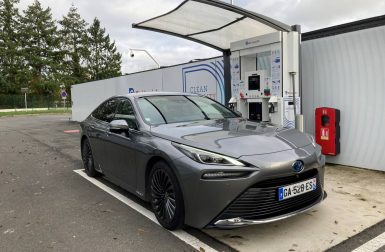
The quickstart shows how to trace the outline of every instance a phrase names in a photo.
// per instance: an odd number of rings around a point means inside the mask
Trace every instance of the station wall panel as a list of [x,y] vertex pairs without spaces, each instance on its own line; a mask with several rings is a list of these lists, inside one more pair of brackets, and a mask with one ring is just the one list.
[[305,131],[314,135],[314,112],[316,107],[330,107],[340,109],[341,113],[341,136],[340,140],[341,146],[341,153],[334,157],[328,157],[327,161],[333,163],[385,171],[385,132],[384,128],[385,120],[385,26],[373,28],[327,37],[305,41],[302,45],[302,82],[303,112],[305,120]]

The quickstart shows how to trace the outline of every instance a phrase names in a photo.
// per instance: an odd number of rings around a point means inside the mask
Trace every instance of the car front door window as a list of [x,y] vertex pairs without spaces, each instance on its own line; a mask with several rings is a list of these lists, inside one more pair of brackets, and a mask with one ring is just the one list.
[[129,100],[125,99],[119,104],[119,105],[116,112],[114,116],[114,120],[125,120],[127,123],[130,129],[134,129],[136,130],[138,129],[136,117],[132,105]]

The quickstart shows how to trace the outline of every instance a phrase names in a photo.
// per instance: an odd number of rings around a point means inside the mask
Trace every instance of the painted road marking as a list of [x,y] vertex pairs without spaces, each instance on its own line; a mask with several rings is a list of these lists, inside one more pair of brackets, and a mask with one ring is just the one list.
[[369,241],[357,248],[352,251],[353,252],[373,252],[379,249],[384,246],[385,246],[385,232],[381,234]]
[[78,133],[81,131],[79,130],[64,130],[64,133]]
[[[109,194],[122,202],[138,212],[152,221],[158,225],[160,225],[155,216],[152,212],[123,195],[107,186],[99,181],[93,178],[87,176],[83,169],[74,170],[74,172],[78,174],[93,184]],[[199,251],[212,252],[219,252],[190,234],[182,230],[171,231],[167,230],[168,231],[175,236],[186,243],[194,248]]]

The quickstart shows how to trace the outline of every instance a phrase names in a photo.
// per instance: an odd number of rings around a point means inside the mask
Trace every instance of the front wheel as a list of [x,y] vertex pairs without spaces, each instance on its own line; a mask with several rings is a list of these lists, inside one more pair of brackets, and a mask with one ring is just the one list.
[[151,203],[152,209],[159,223],[165,228],[170,230],[174,230],[179,228],[183,225],[184,221],[184,208],[182,192],[179,185],[178,181],[175,175],[169,166],[164,162],[159,162],[154,165],[152,170],[150,174],[150,187]]
[[92,153],[92,151],[90,143],[88,139],[86,139],[83,141],[82,148],[82,159],[85,171],[88,176],[92,177],[96,177],[98,174],[94,167],[94,161]]

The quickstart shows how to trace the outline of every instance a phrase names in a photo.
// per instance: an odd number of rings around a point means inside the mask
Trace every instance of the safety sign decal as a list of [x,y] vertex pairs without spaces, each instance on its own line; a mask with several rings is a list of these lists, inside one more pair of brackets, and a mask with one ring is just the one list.
[[321,137],[320,135],[321,140],[329,140],[329,128],[321,128]]

